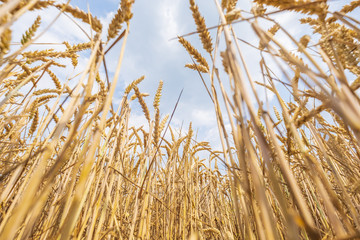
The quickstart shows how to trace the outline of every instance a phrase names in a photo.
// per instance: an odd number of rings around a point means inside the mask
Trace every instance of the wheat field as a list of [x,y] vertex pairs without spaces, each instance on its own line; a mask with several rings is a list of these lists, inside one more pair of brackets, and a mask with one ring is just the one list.
[[[196,72],[211,98],[219,132],[218,137],[222,151],[212,149],[208,142],[198,141],[191,123],[182,136],[171,125],[174,111],[160,115],[160,108],[163,82],[159,80],[157,90],[150,103],[140,86],[145,77],[141,73],[122,91],[120,104],[114,104],[117,86],[133,16],[133,0],[121,0],[117,11],[107,27],[97,17],[68,3],[49,0],[1,0],[0,9],[0,222],[0,239],[265,239],[360,239],[360,69],[360,23],[354,14],[360,5],[360,0],[341,2],[339,9],[329,10],[334,0],[253,0],[251,12],[242,10],[241,2],[236,0],[211,1],[218,11],[219,25],[208,27],[196,0],[189,0],[189,9],[194,21],[195,32],[177,36],[177,40],[192,61],[184,66]],[[22,15],[30,11],[46,11],[52,8],[91,29],[87,42],[74,44],[63,38],[63,50],[59,51],[34,44],[41,33],[38,29],[43,24],[40,14],[28,27],[19,44],[13,44],[13,26]],[[275,14],[288,12],[300,15],[299,23],[312,29],[312,33],[301,36],[294,36],[274,19]],[[244,42],[235,27],[240,23],[246,23],[256,35],[258,44],[249,46],[258,52],[261,60],[255,63],[248,60],[243,51]],[[120,46],[114,76],[101,77],[100,71],[107,72],[105,56],[115,45]],[[80,74],[72,79],[61,78],[56,74],[66,67],[78,67],[80,54],[88,53],[88,59]],[[131,119],[131,101],[137,101],[147,121],[147,126],[133,126]],[[270,106],[261,95],[265,91],[274,95],[277,105]],[[198,35],[202,48],[196,49],[189,39],[189,35]],[[256,63],[261,70],[261,79],[252,75],[249,69]],[[280,33],[296,46],[295,51],[280,42]],[[263,27],[263,21],[272,25],[268,30]],[[50,83],[52,87],[43,89],[43,82]],[[274,72],[274,65],[282,74],[278,77]]]

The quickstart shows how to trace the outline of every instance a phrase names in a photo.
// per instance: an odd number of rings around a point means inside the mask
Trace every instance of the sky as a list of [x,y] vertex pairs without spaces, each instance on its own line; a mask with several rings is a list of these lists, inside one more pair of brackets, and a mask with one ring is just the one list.
[[[183,93],[171,124],[177,129],[187,129],[191,121],[197,134],[197,141],[209,141],[215,149],[220,149],[220,145],[214,109],[210,99],[197,72],[183,67],[187,63],[191,63],[191,58],[177,41],[172,39],[184,34],[195,31],[196,27],[193,21],[187,0],[154,0],[148,1],[136,0],[133,6],[134,16],[130,23],[130,31],[118,85],[115,96],[114,103],[119,103],[124,89],[129,83],[145,74],[145,80],[139,85],[140,91],[151,94],[147,99],[147,103],[150,108],[160,79],[164,82],[162,98],[160,104],[161,115],[171,114],[181,89]],[[43,43],[59,43],[59,45],[49,45],[55,48],[63,48],[61,44],[65,39],[72,44],[88,41],[86,35],[81,32],[76,25],[65,16],[60,16],[57,22],[36,42]],[[91,13],[100,19],[105,27],[111,20],[117,10],[119,1],[111,0],[72,0],[71,4],[85,10],[90,9]],[[217,10],[213,1],[205,0],[197,0],[200,11],[204,16],[208,27],[217,25],[219,21]],[[258,81],[262,81],[260,71],[257,67],[259,62],[259,54],[245,44],[241,43],[253,77]],[[296,36],[301,36],[305,33],[309,33],[309,29],[294,27],[295,14],[287,13],[277,16],[277,20]],[[258,41],[248,23],[241,23],[234,26],[240,38],[258,46]],[[21,36],[34,20],[39,13],[26,13],[14,27],[14,36]],[[110,78],[115,70],[121,44],[117,44],[106,57]],[[132,104],[132,116],[130,125],[147,125],[138,103],[135,100]],[[43,21],[40,30],[45,28],[60,11],[54,8],[41,13]],[[251,6],[249,0],[239,0],[237,7],[248,12]],[[200,50],[201,44],[196,34],[185,38]],[[281,35],[277,37],[287,46],[297,48],[288,39]],[[83,55],[80,59],[78,69],[84,68],[88,55]],[[69,70],[69,76],[78,74],[79,70]],[[262,28],[267,29],[272,25],[264,22]],[[209,83],[209,76],[204,75],[205,82]],[[216,30],[212,30],[211,33],[214,40]],[[85,29],[90,28],[76,20]],[[209,59],[205,51],[200,52]],[[260,94],[264,101],[266,95]],[[334,1],[334,5],[339,4],[338,0]],[[274,101],[270,93],[270,102]]]
[[[183,93],[171,124],[177,129],[183,128],[186,132],[191,121],[193,128],[198,134],[197,141],[209,141],[219,150],[218,133],[214,111],[209,97],[196,71],[184,68],[184,64],[192,62],[190,57],[177,40],[170,40],[180,35],[196,30],[189,8],[188,1],[178,0],[163,0],[141,1],[137,0],[133,6],[134,16],[130,23],[130,32],[126,47],[125,54],[115,95],[114,103],[119,103],[122,96],[124,87],[144,74],[146,79],[139,85],[140,90],[151,95],[146,98],[149,109],[152,107],[152,103],[159,81],[163,80],[164,84],[162,97],[160,103],[160,110],[162,115],[171,114],[182,89]],[[71,44],[89,41],[86,36],[81,32],[76,25],[65,16],[60,16],[54,25],[43,34],[36,42],[41,43],[57,43],[60,45],[36,45],[32,48],[54,48],[64,49],[62,43],[65,39]],[[73,0],[70,5],[77,6],[85,11],[89,8],[92,14],[98,17],[102,22],[106,32],[106,27],[118,9],[119,1],[109,0],[98,1],[94,0]],[[39,12],[32,12],[24,15],[13,27],[14,42],[20,42],[20,37],[16,40],[15,36],[20,36],[26,31],[35,19]],[[218,19],[215,5],[199,1],[199,6],[207,20],[207,26],[213,26],[218,23]],[[118,43],[106,57],[106,61],[110,76],[110,80],[114,72],[122,43]],[[130,124],[137,126],[142,125],[147,125],[140,106],[137,101],[132,102],[132,116]],[[38,32],[40,32],[52,21],[59,11],[52,7],[45,12],[41,12],[42,24]],[[69,69],[69,75],[64,78],[76,75],[85,66],[88,54],[79,58],[78,71]],[[201,48],[199,38],[195,35],[187,38],[196,47]],[[88,26],[76,20],[84,29],[88,30]],[[207,80],[209,76],[204,76]]]

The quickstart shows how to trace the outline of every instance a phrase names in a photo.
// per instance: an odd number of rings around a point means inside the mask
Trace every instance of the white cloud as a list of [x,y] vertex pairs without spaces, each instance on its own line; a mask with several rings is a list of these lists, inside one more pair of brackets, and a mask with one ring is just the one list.
[[161,29],[160,33],[163,41],[168,47],[169,49],[178,48],[179,48],[179,44],[175,41],[168,41],[172,38],[176,37],[181,31],[180,27],[179,26],[179,18],[180,12],[179,14],[180,6],[180,0],[170,0],[172,1],[167,0],[169,1],[164,1],[157,9],[157,15],[158,13],[159,20],[161,23]]
[[143,128],[146,132],[147,131],[149,130],[149,126],[148,122],[144,116],[144,114],[138,113],[134,113],[132,112],[130,116],[130,118],[129,123],[130,121],[129,127],[133,127],[131,126],[138,127],[143,126]]
[[216,116],[213,109],[206,110],[200,109],[193,109],[191,113],[191,118],[196,125],[204,126],[209,127],[207,126],[212,126],[216,125]]

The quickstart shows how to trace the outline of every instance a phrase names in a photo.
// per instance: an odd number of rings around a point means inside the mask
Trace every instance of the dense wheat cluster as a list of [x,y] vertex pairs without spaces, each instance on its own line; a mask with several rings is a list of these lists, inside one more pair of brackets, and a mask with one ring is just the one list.
[[[180,134],[171,127],[171,113],[162,118],[159,109],[163,85],[160,80],[151,108],[144,97],[148,95],[140,91],[140,83],[146,78],[142,75],[125,88],[118,106],[113,103],[115,91],[131,26],[133,0],[121,0],[118,10],[106,28],[97,17],[68,3],[34,0],[2,0],[0,8],[0,239],[265,239],[360,239],[360,102],[358,89],[360,85],[360,22],[350,14],[360,6],[360,0],[351,1],[335,11],[328,11],[331,1],[291,0],[283,1],[253,0],[251,12],[244,11],[236,0],[213,1],[219,13],[220,25],[208,29],[196,1],[190,0],[189,6],[203,50],[198,50],[183,35],[177,38],[193,61],[185,66],[199,73],[215,108],[222,151],[213,151],[207,142],[197,142],[191,123],[185,134]],[[33,49],[42,22],[40,14],[23,34],[19,45],[13,45],[12,26],[27,11],[47,11],[50,7],[88,26],[88,42],[72,43],[65,38],[62,51],[51,49]],[[236,30],[236,23],[249,23],[258,38],[258,46],[250,45],[259,51],[262,79],[257,79],[249,73],[249,62],[243,53],[242,40]],[[273,14],[287,11],[301,14],[300,23],[311,27],[313,35],[293,36],[273,18]],[[56,74],[66,67],[65,60],[77,67],[80,54],[88,54],[88,61],[80,74],[72,79],[65,79]],[[116,44],[121,45],[115,74],[102,79],[100,72],[106,69],[106,55]],[[130,121],[130,102],[136,100],[143,111],[148,126],[134,126]],[[260,86],[275,95],[278,108],[261,100]],[[295,51],[277,41],[278,33],[284,33],[297,47]],[[275,65],[284,73],[278,77],[270,66]],[[264,21],[271,23],[273,27],[266,31],[260,23]],[[200,151],[207,151],[209,158],[200,158]],[[43,88],[43,82],[52,82],[52,88]],[[225,118],[230,122],[230,132],[225,126]],[[69,80],[76,81],[75,87],[70,87]],[[217,66],[219,58],[224,66]],[[225,166],[225,171],[219,169],[219,165]]]

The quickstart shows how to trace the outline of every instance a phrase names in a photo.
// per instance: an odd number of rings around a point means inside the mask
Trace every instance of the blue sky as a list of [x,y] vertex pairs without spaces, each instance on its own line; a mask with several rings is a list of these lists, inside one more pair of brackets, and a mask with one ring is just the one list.
[[[123,88],[132,81],[143,75],[147,76],[139,87],[142,92],[150,93],[150,97],[146,99],[150,108],[159,80],[164,80],[163,95],[160,104],[160,109],[163,115],[171,113],[180,92],[183,88],[184,91],[172,123],[174,127],[179,129],[182,125],[186,130],[191,120],[194,129],[198,131],[198,141],[209,141],[216,148],[221,148],[218,139],[218,133],[213,106],[199,77],[197,72],[184,68],[185,64],[192,61],[186,52],[176,40],[169,40],[177,36],[191,32],[196,29],[191,14],[188,1],[184,0],[154,0],[148,1],[136,0],[133,8],[134,16],[131,21],[130,32],[117,90],[114,102],[118,102],[122,96]],[[37,42],[61,44],[49,46],[62,48],[61,42],[65,39],[72,44],[88,41],[85,35],[79,30],[77,26],[66,17],[62,15],[55,24]],[[111,0],[74,0],[70,3],[84,10],[88,9],[102,21],[105,26],[110,22],[118,7],[119,1]],[[207,26],[213,26],[218,24],[218,15],[213,1],[205,0],[196,0],[201,12],[205,17]],[[294,35],[300,37],[310,30],[294,25],[295,14],[287,13],[276,16],[277,20]],[[248,62],[252,76],[258,81],[262,81],[258,66],[259,60],[259,54],[246,45],[242,44],[245,56]],[[241,38],[257,46],[258,41],[247,23],[235,24],[235,29]],[[14,28],[14,36],[20,36],[31,24],[39,13],[28,13],[23,16]],[[115,68],[121,44],[118,44],[106,57],[108,68],[111,76]],[[132,104],[132,125],[146,124],[140,107],[135,100]],[[43,21],[41,29],[45,28],[59,11],[54,8],[41,13]],[[76,75],[86,63],[86,55],[80,58],[80,65],[77,69],[68,71],[69,76]],[[201,49],[201,45],[197,35],[186,37],[196,48]],[[249,12],[250,6],[250,0],[239,0],[238,7]],[[287,47],[297,49],[290,41],[280,34],[278,37]],[[262,28],[266,29],[272,26],[263,22]],[[205,74],[204,78],[209,84],[209,76]],[[333,1],[334,6],[338,5],[341,1]],[[214,40],[216,29],[211,32]],[[201,51],[204,56],[208,57],[205,51]],[[221,63],[217,63],[218,68],[222,68]],[[86,25],[76,22],[88,29]],[[264,101],[266,95],[261,94]],[[225,83],[228,78],[223,78]]]

